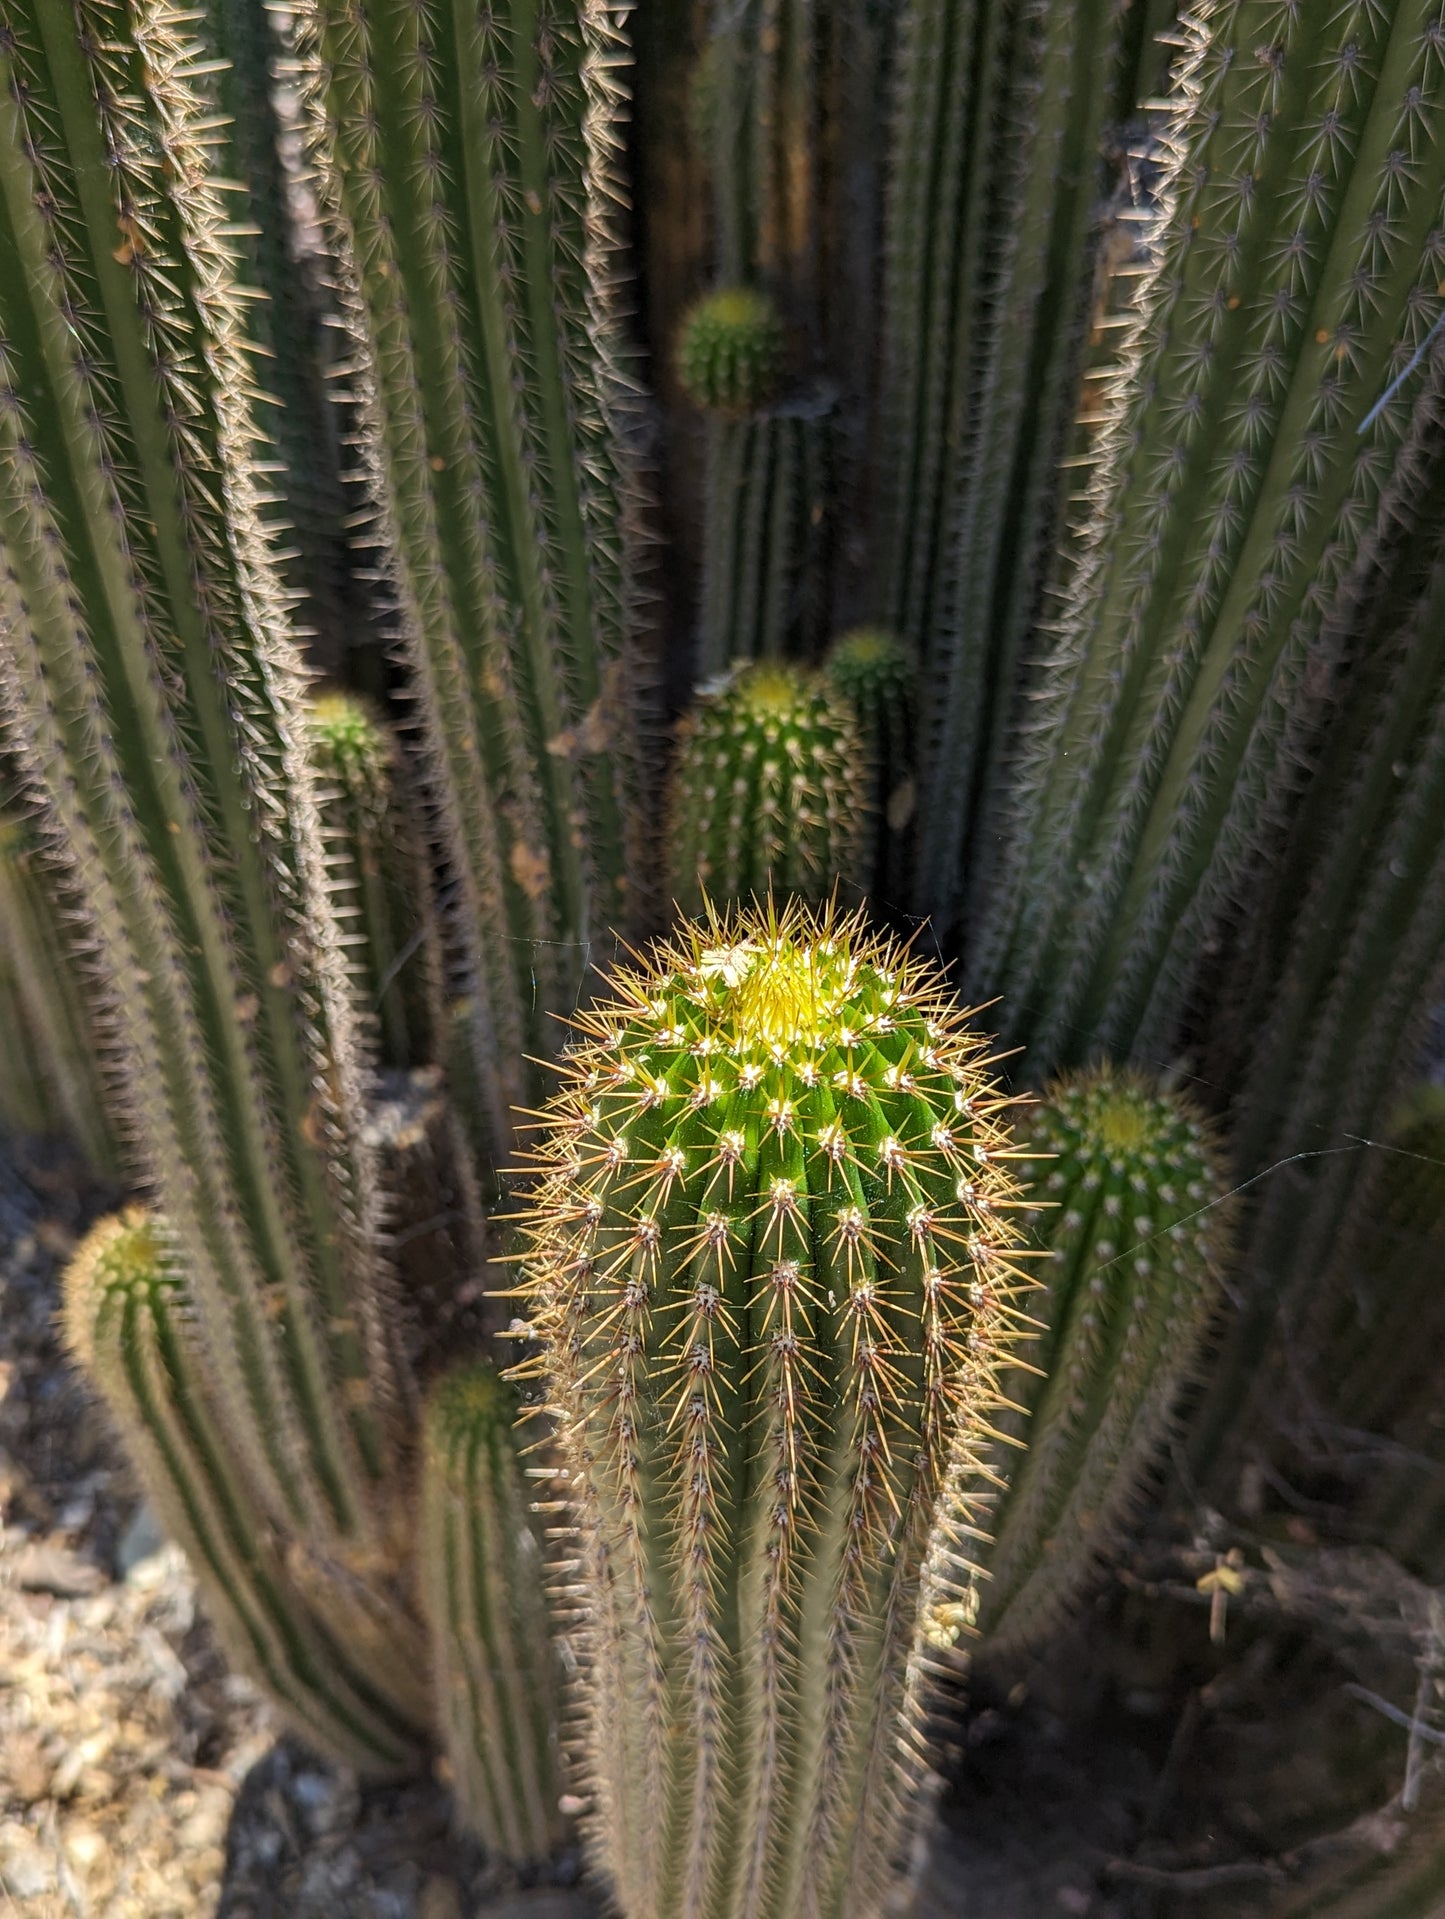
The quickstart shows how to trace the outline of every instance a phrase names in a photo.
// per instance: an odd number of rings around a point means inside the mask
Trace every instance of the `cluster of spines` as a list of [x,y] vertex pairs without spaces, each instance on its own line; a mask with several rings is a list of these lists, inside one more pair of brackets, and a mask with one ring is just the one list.
[[1431,324],[1445,261],[1445,150],[1431,132],[1445,98],[1445,27],[1437,0],[1313,10],[1258,0],[1218,0],[1191,16],[1166,136],[1171,166],[1155,257],[1111,399],[1083,549],[1073,568],[1013,800],[1012,847],[976,972],[1003,994],[1034,1071],[1101,1045],[1116,1053],[1167,1045],[1209,928],[1253,859],[1287,721],[1334,589],[1371,529],[1377,500],[1422,377],[1413,360]]
[[1029,1311],[1043,1329],[1027,1353],[1029,1368],[1004,1376],[1003,1430],[1022,1455],[1001,1446],[995,1462],[1002,1485],[987,1523],[992,1538],[980,1555],[982,1578],[970,1608],[986,1642],[997,1648],[1038,1642],[1081,1595],[1102,1554],[1116,1545],[1164,1437],[1181,1388],[1197,1370],[1229,1243],[1230,1215],[1220,1153],[1206,1122],[1184,1101],[1133,1075],[1108,1070],[1057,1083],[1019,1116],[1019,1142],[1032,1156],[1026,1188],[1033,1234],[1049,1255]]
[[824,673],[855,713],[869,762],[869,801],[873,844],[868,876],[869,890],[895,900],[904,896],[906,877],[902,837],[917,808],[914,746],[917,680],[917,659],[895,635],[881,627],[860,627],[843,634],[832,644],[824,663]]
[[1031,0],[1019,7],[996,0],[909,0],[899,28],[889,169],[879,413],[883,499],[879,614],[918,654],[931,691],[921,721],[917,897],[947,937],[959,929],[965,893],[977,900],[996,834],[992,813],[1014,723],[1029,638],[1039,615],[1049,551],[1062,513],[1061,457],[1074,407],[1101,181],[1100,155],[1121,12],[1112,0]]
[[722,288],[698,301],[683,317],[677,347],[677,371],[684,389],[698,406],[723,415],[747,415],[767,406],[776,395],[786,359],[786,336],[780,314],[766,293],[747,287]]
[[381,558],[425,726],[434,813],[455,904],[449,927],[494,1154],[504,1149],[528,1054],[549,1051],[548,1012],[572,1001],[593,945],[627,918],[632,684],[625,659],[632,606],[630,460],[619,422],[624,399],[613,312],[617,272],[612,227],[624,55],[609,4],[478,11],[452,0],[430,15],[400,2],[359,11],[336,0],[309,0],[298,13],[319,193],[331,220],[367,425],[363,449]]
[[1008,1102],[988,1075],[987,1051],[927,965],[848,921],[798,908],[715,917],[611,981],[617,997],[582,1016],[562,1087],[547,1107],[526,1261],[539,1359],[556,1419],[587,1627],[583,1753],[594,1849],[630,1919],[874,1912],[915,1797],[924,1594],[937,1595],[945,1559],[941,1498],[970,1472],[995,1408],[994,1374],[1018,1329]]
[[42,850],[27,820],[17,813],[0,812],[0,1123],[14,1133],[53,1134],[68,1137],[98,1174],[111,1173],[116,1168],[116,1143],[107,1117],[108,1093],[97,1064],[98,1033],[84,994],[83,957],[67,934],[64,902],[55,896],[54,880],[42,867]]
[[435,1061],[442,1042],[442,962],[432,914],[430,878],[420,834],[409,816],[404,790],[399,782],[396,744],[365,704],[348,694],[332,693],[314,698],[308,710],[334,911],[349,944],[352,978],[359,1008],[378,1033],[380,1063],[399,1070]]
[[300,184],[289,177],[288,134],[278,107],[278,73],[287,52],[280,22],[264,0],[211,0],[206,17],[216,59],[226,63],[216,79],[225,146],[213,163],[235,197],[231,230],[249,296],[248,331],[257,353],[256,420],[279,456],[272,480],[289,535],[282,563],[295,598],[295,616],[314,653],[334,672],[365,635],[364,589],[349,562],[346,527],[352,501],[343,474],[342,423],[327,364],[324,264],[299,245],[292,202]]
[[174,1242],[162,1222],[135,1208],[100,1222],[82,1244],[65,1276],[63,1305],[67,1343],[114,1419],[149,1499],[169,1532],[187,1553],[209,1615],[234,1663],[261,1684],[295,1730],[319,1749],[373,1774],[403,1772],[416,1764],[425,1738],[427,1702],[418,1662],[425,1658],[419,1632],[410,1645],[398,1645],[390,1619],[379,1632],[363,1606],[331,1610],[317,1602],[315,1565],[285,1547],[266,1512],[257,1506],[237,1457],[236,1434],[218,1416]]
[[1435,1000],[1445,944],[1445,853],[1438,830],[1445,802],[1445,464],[1440,435],[1445,409],[1445,353],[1437,348],[1381,505],[1376,535],[1334,598],[1310,687],[1292,716],[1291,756],[1306,768],[1297,805],[1282,811],[1273,846],[1252,881],[1245,936],[1216,990],[1229,1015],[1206,1063],[1210,1076],[1237,1087],[1232,1139],[1236,1175],[1248,1180],[1277,1165],[1250,1218],[1240,1266],[1249,1283],[1244,1309],[1229,1332],[1195,1435],[1195,1469],[1233,1473],[1236,1438],[1251,1428],[1239,1409],[1247,1397],[1268,1421],[1282,1404],[1278,1363],[1260,1369],[1259,1353],[1297,1347],[1317,1306],[1319,1274],[1332,1267],[1352,1213],[1369,1205],[1368,1155],[1357,1146],[1388,1128],[1400,1086],[1415,1066]]
[[375,1567],[392,1523],[384,1492],[407,1388],[386,1320],[373,1169],[362,1126],[364,1072],[337,930],[330,912],[304,725],[300,670],[266,527],[231,252],[205,141],[213,136],[207,48],[190,38],[194,17],[161,3],[132,12],[111,0],[91,20],[27,0],[6,0],[0,48],[0,253],[0,336],[0,679],[13,747],[63,858],[105,990],[104,1022],[136,1152],[169,1217],[222,1418],[272,1518]]
[[423,1413],[420,1547],[424,1597],[432,1644],[434,1688],[440,1735],[460,1819],[495,1855],[522,1865],[547,1858],[562,1839],[557,1653],[551,1637],[545,1593],[551,1574],[545,1562],[533,1492],[514,1429],[518,1412],[517,1395],[480,1361],[443,1375],[429,1394]]
[[799,669],[766,662],[737,670],[724,681],[703,690],[679,727],[668,828],[668,857],[674,901],[686,913],[697,911],[706,897],[722,903],[774,895],[819,901],[859,880],[867,788],[863,751],[852,712],[819,677]]

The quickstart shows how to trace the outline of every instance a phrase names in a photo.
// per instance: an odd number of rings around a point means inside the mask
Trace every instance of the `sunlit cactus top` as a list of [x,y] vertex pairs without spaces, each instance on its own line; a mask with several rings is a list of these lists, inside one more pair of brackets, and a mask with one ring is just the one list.
[[743,414],[765,406],[774,398],[784,368],[786,338],[781,318],[769,296],[747,287],[730,287],[707,295],[690,309],[683,322],[677,349],[677,371],[685,391],[698,405],[717,412]]
[[625,1359],[633,1328],[649,1326],[683,1399],[722,1362],[718,1347],[766,1349],[789,1415],[799,1414],[819,1382],[802,1348],[845,1347],[857,1405],[879,1429],[918,1422],[920,1399],[952,1404],[970,1372],[991,1367],[1011,1322],[1014,1183],[1006,1097],[986,1071],[987,1042],[970,1028],[931,964],[865,929],[861,917],[768,907],[711,917],[613,978],[617,997],[582,1016],[540,1152],[547,1174],[533,1207],[534,1295],[548,1337],[603,1336]]

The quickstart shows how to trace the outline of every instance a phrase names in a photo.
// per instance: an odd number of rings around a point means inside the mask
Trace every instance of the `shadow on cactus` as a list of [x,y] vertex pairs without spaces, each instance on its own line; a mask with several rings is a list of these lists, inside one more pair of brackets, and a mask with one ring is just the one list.
[[989,1052],[930,965],[852,919],[795,906],[711,916],[612,978],[613,997],[582,1016],[562,1086],[547,1107],[524,1264],[541,1356],[521,1370],[543,1376],[557,1418],[588,1628],[582,1686],[583,1766],[592,1788],[589,1843],[629,1919],[876,1914],[920,1799],[920,1713],[929,1602],[944,1602],[956,1511],[995,1416],[997,1372],[1021,1333],[1009,1101],[990,1074]]

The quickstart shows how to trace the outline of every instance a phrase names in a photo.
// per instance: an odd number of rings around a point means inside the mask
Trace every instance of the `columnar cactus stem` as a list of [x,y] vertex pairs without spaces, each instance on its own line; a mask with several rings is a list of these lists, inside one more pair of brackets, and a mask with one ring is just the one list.
[[92,1169],[103,1175],[116,1171],[116,1150],[107,1114],[109,1097],[97,1066],[98,1035],[85,998],[82,956],[66,933],[64,903],[53,898],[54,877],[42,871],[42,853],[27,820],[0,812],[0,1122],[15,1131],[64,1134],[81,1150]]
[[828,530],[825,508],[831,462],[832,400],[826,397],[800,397],[744,419],[719,418],[708,421],[705,480],[703,577],[698,672],[707,679],[736,662],[807,653],[823,629],[824,601],[819,585]]
[[1371,528],[1379,493],[1424,375],[1410,363],[1433,321],[1445,262],[1445,147],[1431,132],[1445,104],[1445,32],[1437,0],[1313,9],[1256,0],[1212,0],[1192,17],[1169,136],[1175,158],[1157,257],[1119,379],[1093,493],[1087,546],[1074,571],[1015,806],[1013,851],[973,973],[1005,995],[1009,1033],[1027,1041],[1030,1071],[1098,1049],[1156,1054],[1168,1045],[1208,931],[1249,868],[1287,723],[1334,588]]
[[997,0],[910,0],[901,24],[889,189],[881,411],[884,527],[882,620],[918,651],[931,691],[922,719],[918,897],[946,936],[955,929],[965,888],[975,888],[994,836],[979,832],[979,814],[1007,752],[1024,650],[1038,616],[1048,554],[1063,503],[1060,463],[1075,402],[1101,178],[1101,136],[1110,102],[1118,9],[1113,0],[1031,0],[1020,8]]
[[261,1684],[294,1729],[323,1751],[373,1774],[405,1771],[419,1759],[426,1711],[422,1644],[397,1645],[390,1619],[379,1636],[363,1613],[344,1608],[327,1618],[326,1593],[308,1589],[237,1468],[235,1436],[217,1416],[204,1359],[194,1341],[194,1307],[179,1276],[174,1246],[161,1223],[135,1208],[100,1223],[82,1244],[65,1276],[64,1305],[67,1342],[114,1417],[144,1488],[164,1524],[187,1554],[212,1620],[233,1662]]
[[815,902],[859,881],[867,779],[862,747],[851,711],[822,679],[791,668],[765,662],[739,671],[703,692],[679,728],[667,842],[673,898],[685,914],[700,911],[705,897],[724,902],[794,894]]
[[269,1514],[373,1565],[390,1528],[378,1490],[394,1459],[394,1416],[407,1390],[385,1319],[371,1157],[362,1140],[363,1069],[325,877],[304,737],[299,666],[258,509],[259,483],[223,206],[206,176],[207,67],[182,15],[163,0],[0,0],[0,677],[11,741],[70,873],[106,992],[105,1018],[136,1149],[172,1225],[226,1426]]
[[1317,1301],[1319,1276],[1331,1266],[1369,1160],[1363,1143],[1382,1134],[1420,1051],[1445,968],[1445,854],[1438,825],[1445,814],[1445,546],[1440,533],[1445,467],[1438,439],[1442,393],[1439,366],[1416,411],[1426,465],[1402,459],[1398,499],[1385,505],[1400,524],[1377,529],[1385,550],[1352,581],[1339,615],[1353,634],[1301,705],[1323,723],[1306,795],[1256,886],[1257,923],[1270,937],[1249,940],[1225,985],[1225,1003],[1243,1004],[1248,1038],[1222,1050],[1236,1056],[1224,1075],[1237,1086],[1233,1142],[1236,1176],[1253,1181],[1268,1169],[1243,1249],[1244,1309],[1231,1329],[1196,1434],[1196,1468],[1232,1472],[1237,1438],[1252,1429],[1239,1410],[1248,1397],[1265,1419],[1278,1396],[1278,1368],[1259,1366],[1275,1328],[1293,1345]]
[[1014,1405],[1000,1417],[1005,1436],[1027,1447],[1021,1457],[1001,1445],[995,1460],[1003,1487],[988,1523],[993,1542],[983,1551],[976,1624],[995,1649],[1033,1642],[1051,1630],[1128,1523],[1134,1500],[1165,1432],[1181,1386],[1197,1367],[1231,1232],[1220,1155],[1206,1125],[1183,1102],[1130,1075],[1108,1072],[1057,1084],[1021,1115],[1020,1142],[1037,1156],[1027,1188],[1034,1230],[1051,1255],[1030,1311],[1046,1328],[1027,1354],[1031,1371],[1005,1375],[1003,1393]]
[[695,927],[613,980],[616,998],[588,1014],[548,1112],[526,1266],[578,1536],[578,1575],[588,1626],[584,1702],[592,1845],[629,1919],[876,1917],[912,1802],[925,1625],[951,1535],[941,1516],[989,1429],[996,1369],[1013,1336],[1017,1278],[1007,1102],[989,1076],[986,1052],[927,965],[847,919],[746,912]]
[[286,573],[297,600],[297,618],[329,672],[334,672],[367,635],[363,589],[348,565],[346,523],[354,505],[342,472],[341,424],[329,377],[321,262],[298,255],[276,82],[287,49],[268,0],[206,0],[205,20],[216,56],[228,64],[217,78],[218,104],[226,118],[218,170],[238,187],[231,209],[243,278],[260,298],[251,302],[247,328],[261,352],[255,371],[261,390],[254,398],[258,424],[279,455],[274,485],[289,531]]
[[414,829],[397,779],[396,745],[363,703],[345,694],[328,694],[312,701],[307,716],[320,786],[322,834],[326,844],[334,910],[349,944],[358,1005],[378,1028],[381,1064],[396,1068],[422,1066],[438,1059],[444,1018],[441,952],[431,904],[431,880],[419,834]]
[[870,763],[869,811],[872,815],[872,855],[868,869],[869,891],[895,905],[906,896],[905,834],[917,807],[915,743],[917,660],[888,630],[863,626],[841,636],[832,645],[824,665],[825,675],[854,710]]
[[382,557],[423,718],[443,851],[454,881],[458,994],[472,1005],[477,1077],[496,1151],[510,1138],[509,1108],[526,1088],[523,1054],[546,1054],[553,1040],[549,1012],[571,1007],[593,948],[627,917],[627,761],[635,736],[624,656],[630,612],[630,477],[619,425],[623,387],[614,356],[612,215],[624,55],[610,0],[520,0],[481,10],[463,0],[419,8],[408,0],[303,0],[297,16],[311,89],[319,186],[331,216],[352,319]]
[[521,1864],[543,1861],[563,1839],[557,1708],[560,1676],[549,1632],[545,1590],[549,1579],[514,1426],[519,1411],[515,1395],[488,1366],[476,1363],[444,1375],[427,1398],[423,1427],[421,1552],[427,1613],[431,1627],[436,1702],[461,1821],[495,1854]]

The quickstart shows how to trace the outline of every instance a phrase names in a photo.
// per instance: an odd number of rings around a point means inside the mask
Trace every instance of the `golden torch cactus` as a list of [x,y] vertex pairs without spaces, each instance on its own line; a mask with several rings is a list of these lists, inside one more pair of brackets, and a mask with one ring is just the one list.
[[592,1848],[629,1919],[861,1919],[880,1912],[922,1768],[918,1732],[929,1607],[941,1601],[957,1513],[996,1403],[995,1374],[1019,1331],[1008,1101],[989,1074],[988,1050],[928,964],[850,918],[768,906],[691,927],[612,980],[615,997],[587,1013],[545,1118],[526,1264],[538,1356],[521,1368],[545,1377],[565,1463],[586,1643],[581,1707]]

